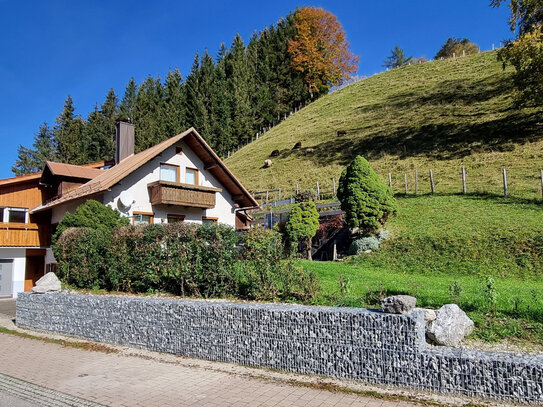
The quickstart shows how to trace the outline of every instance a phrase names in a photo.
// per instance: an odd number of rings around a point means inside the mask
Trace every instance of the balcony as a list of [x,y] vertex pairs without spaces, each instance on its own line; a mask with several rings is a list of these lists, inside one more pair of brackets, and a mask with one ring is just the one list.
[[206,187],[166,181],[158,181],[148,184],[150,193],[150,200],[152,205],[157,205],[161,204],[210,209],[215,207],[216,203],[216,192],[223,191],[219,188]]
[[35,223],[0,223],[0,246],[5,247],[15,247],[19,246],[26,247],[32,247],[49,246],[50,244],[49,226]]

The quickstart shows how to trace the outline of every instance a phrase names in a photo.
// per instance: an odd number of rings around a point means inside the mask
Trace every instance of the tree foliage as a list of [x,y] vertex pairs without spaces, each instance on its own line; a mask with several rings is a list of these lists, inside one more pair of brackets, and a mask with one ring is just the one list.
[[[511,14],[509,21],[511,31],[518,33],[517,39],[511,41],[507,41],[504,47],[498,51],[498,60],[502,62],[505,68],[508,62],[516,69],[513,79],[518,92],[517,101],[520,104],[541,104],[543,100],[543,73],[541,69],[543,60],[543,33],[542,29],[543,19],[543,0],[511,0],[509,4]],[[491,5],[497,7],[502,4],[504,0],[492,0]]]
[[42,171],[45,165],[46,161],[53,161],[56,157],[56,149],[52,131],[46,122],[40,126],[38,133],[34,136],[34,140],[32,148],[29,148],[19,145],[17,152],[18,156],[12,169],[15,175],[22,175]]
[[479,48],[476,44],[471,42],[466,38],[462,39],[458,38],[450,37],[441,48],[433,59],[450,58],[454,56],[461,56],[465,53],[467,55],[474,54],[479,52]]
[[411,63],[413,57],[406,57],[406,56],[403,50],[400,46],[396,45],[391,51],[391,55],[387,57],[385,61],[383,66],[390,69],[398,68],[407,65]]
[[119,212],[95,200],[89,200],[79,206],[73,214],[68,212],[59,223],[52,239],[55,243],[65,230],[69,228],[86,228],[98,230],[109,234],[115,227],[129,224],[128,218],[121,216]]
[[305,244],[307,259],[312,260],[311,251],[312,246],[311,242],[319,227],[319,215],[314,201],[306,201],[294,205],[289,213],[288,219],[285,225],[285,230],[287,238],[291,245],[301,242]]
[[361,156],[357,156],[342,172],[340,177],[337,195],[341,203],[341,207],[346,213],[346,221],[353,228],[358,227],[362,232],[369,233],[374,232],[383,226],[387,218],[392,214],[396,212],[396,203],[390,188],[384,184],[377,174],[371,167],[368,161]]
[[306,81],[311,92],[320,93],[326,93],[331,86],[339,85],[345,80],[349,79],[350,75],[357,71],[358,58],[349,50],[349,44],[346,40],[345,31],[335,15],[321,8],[309,7],[301,7],[295,14],[296,37],[290,41],[288,50],[292,57],[292,67],[304,73]]
[[[322,9],[304,8],[290,14],[251,36],[246,43],[239,34],[234,37],[229,48],[222,43],[216,59],[207,52],[196,53],[190,73],[184,79],[178,69],[171,69],[164,78],[149,76],[139,84],[131,77],[119,102],[113,88],[108,91],[103,102],[97,104],[84,119],[76,113],[74,101],[68,96],[50,134],[56,160],[76,164],[112,159],[114,152],[115,121],[119,119],[131,121],[135,126],[135,151],[139,152],[193,126],[220,156],[226,156],[229,152],[246,143],[316,97],[326,93],[329,87],[341,81],[356,69],[357,59],[350,54],[343,29],[335,17]],[[42,164],[37,155],[51,157],[35,149],[20,146],[18,159],[12,169],[18,175],[39,169]],[[296,53],[298,60],[308,60],[307,69],[293,66],[294,57],[289,51],[292,43],[307,35],[302,30],[310,30],[318,41],[305,50],[298,48]],[[307,12],[311,15],[311,19],[304,17]]]

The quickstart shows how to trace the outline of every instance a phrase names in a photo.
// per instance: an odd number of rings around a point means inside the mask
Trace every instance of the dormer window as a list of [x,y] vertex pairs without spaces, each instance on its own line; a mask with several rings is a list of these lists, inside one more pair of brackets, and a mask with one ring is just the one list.
[[193,168],[186,168],[186,172],[185,181],[186,184],[194,185],[198,185],[198,170]]
[[27,214],[28,210],[25,208],[3,208],[3,219],[2,219],[4,223],[27,223]]
[[179,166],[168,164],[162,163],[160,166],[160,180],[164,181],[175,182],[179,182]]

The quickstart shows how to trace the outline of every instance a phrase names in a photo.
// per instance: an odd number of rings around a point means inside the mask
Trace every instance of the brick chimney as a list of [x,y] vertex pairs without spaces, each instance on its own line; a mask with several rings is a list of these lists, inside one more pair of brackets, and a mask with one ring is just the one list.
[[126,158],[134,154],[134,146],[135,138],[134,125],[126,122],[118,121],[116,124],[116,141],[115,160],[115,164],[119,163]]

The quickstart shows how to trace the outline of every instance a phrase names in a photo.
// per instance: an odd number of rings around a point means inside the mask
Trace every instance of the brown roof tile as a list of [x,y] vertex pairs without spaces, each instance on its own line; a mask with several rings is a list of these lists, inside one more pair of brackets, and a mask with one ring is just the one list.
[[50,170],[53,175],[64,176],[68,177],[88,179],[92,179],[104,173],[104,170],[87,166],[83,166],[47,161],[46,165]]

